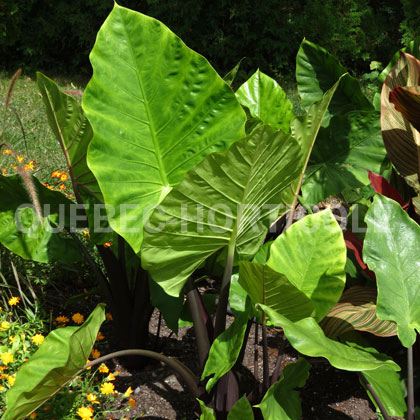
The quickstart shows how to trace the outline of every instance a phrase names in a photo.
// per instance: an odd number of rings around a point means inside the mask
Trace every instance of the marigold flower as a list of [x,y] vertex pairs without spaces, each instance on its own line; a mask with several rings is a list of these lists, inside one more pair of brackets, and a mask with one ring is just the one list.
[[125,392],[124,395],[124,397],[129,397],[133,392],[133,391],[130,385]]
[[103,335],[101,331],[99,331],[96,338],[96,341],[100,341],[106,338],[105,337],[104,335]]
[[12,296],[14,297],[11,297],[8,301],[8,302],[10,306],[14,306],[18,304],[20,300],[20,297]]
[[70,321],[68,317],[63,315],[61,315],[55,318],[57,322],[64,323],[66,323]]
[[62,191],[66,189],[66,186],[64,184],[60,184],[59,187],[60,190]]
[[69,178],[69,175],[63,172],[64,173],[61,173],[60,177],[60,181],[64,182],[65,181]]
[[59,178],[61,176],[61,172],[57,170],[56,170],[52,172],[51,177],[52,178]]
[[109,373],[109,374],[106,379],[106,381],[112,381],[116,379],[114,374],[113,373]]
[[111,242],[110,241],[105,243],[102,245],[106,248],[107,248],[111,246]]
[[30,414],[29,417],[29,418],[34,419],[37,417],[37,413],[35,412],[34,412]]
[[5,149],[3,152],[4,155],[11,155],[12,151],[9,149]]
[[87,394],[87,399],[88,401],[93,403],[95,404],[99,404],[101,403],[97,400],[97,396],[95,395],[96,394],[91,393]]
[[79,313],[75,313],[72,317],[72,320],[77,324],[82,324],[84,321],[84,317],[83,315]]
[[38,344],[36,345],[41,345],[43,342],[45,338],[42,334],[35,334],[31,339],[33,343]]
[[10,328],[10,324],[6,321],[2,321],[0,325],[0,330],[5,330],[9,328]]
[[14,359],[14,357],[12,353],[8,352],[3,352],[0,357],[4,364],[7,365],[10,363],[13,363]]
[[102,364],[99,368],[99,372],[103,373],[107,373],[109,372],[109,368],[104,364]]
[[114,391],[114,384],[110,382],[106,382],[102,384],[100,388],[100,392],[105,395],[108,394],[112,394]]
[[91,407],[80,407],[77,411],[77,415],[83,419],[81,420],[91,420],[93,415],[94,411]]
[[95,359],[99,358],[101,354],[99,350],[95,349],[92,349],[91,352],[92,357]]
[[9,385],[12,387],[14,385],[16,377],[16,374],[12,375],[9,375],[8,378]]
[[129,406],[132,407],[136,406],[136,401],[132,398],[130,398],[128,402]]

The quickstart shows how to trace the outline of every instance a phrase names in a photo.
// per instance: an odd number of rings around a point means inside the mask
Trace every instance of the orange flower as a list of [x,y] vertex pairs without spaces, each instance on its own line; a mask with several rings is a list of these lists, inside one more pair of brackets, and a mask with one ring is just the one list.
[[106,379],[108,381],[112,381],[116,379],[114,374],[113,373],[109,373],[109,374]]
[[66,323],[70,321],[68,317],[63,315],[59,315],[61,316],[56,317],[56,321],[62,323]]
[[128,402],[129,406],[132,407],[136,406],[136,401],[134,399],[130,398]]
[[35,169],[34,162],[33,160],[31,161],[24,166],[25,171],[30,172],[28,171],[33,171]]
[[64,173],[61,173],[60,177],[60,181],[64,182],[65,181],[69,178],[69,175],[63,172]]
[[101,354],[99,350],[95,349],[92,349],[91,354],[94,359],[95,359],[99,358]]
[[84,321],[84,317],[83,315],[79,313],[75,313],[72,317],[72,320],[77,324],[82,324]]
[[61,172],[57,170],[56,170],[51,174],[51,178],[57,178],[55,177],[59,178],[61,176]]
[[111,246],[111,242],[107,242],[102,245],[106,248],[107,248]]
[[100,341],[106,338],[105,337],[104,335],[103,335],[101,331],[99,331],[96,338],[96,341]]
[[18,155],[16,157],[19,163],[22,163],[24,161],[24,157],[22,157]]
[[12,151],[9,149],[5,149],[3,152],[4,155],[11,155]]
[[106,319],[111,320],[113,320],[112,314],[110,313],[106,313]]
[[109,372],[109,368],[104,364],[102,364],[99,368],[99,372],[103,373],[107,373]]
[[35,412],[34,412],[30,414],[29,417],[29,418],[34,419],[37,417],[37,413]]
[[66,189],[66,186],[64,184],[60,184],[59,187],[60,190],[62,191]]
[[7,171],[4,167],[2,170],[2,174],[3,176],[7,175]]

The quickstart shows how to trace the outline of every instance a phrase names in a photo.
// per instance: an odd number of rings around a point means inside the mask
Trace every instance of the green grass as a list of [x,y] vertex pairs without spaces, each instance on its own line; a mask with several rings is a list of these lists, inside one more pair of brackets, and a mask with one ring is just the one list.
[[[28,152],[27,153],[23,134],[16,117],[12,111],[8,110],[4,119],[4,103],[10,81],[10,76],[0,72],[0,132],[4,124],[4,134],[0,142],[7,142],[15,150],[18,155],[25,157],[25,163],[35,159],[39,165],[34,172],[38,178],[44,182],[48,182],[52,171],[56,169],[67,170],[60,146],[50,130],[40,93],[37,87],[36,81],[24,75],[17,80],[11,98],[10,105],[17,113],[21,119],[25,134]],[[10,167],[11,158],[0,153],[0,169]],[[69,81],[59,80],[60,87],[67,89],[80,89],[80,86],[76,86]]]

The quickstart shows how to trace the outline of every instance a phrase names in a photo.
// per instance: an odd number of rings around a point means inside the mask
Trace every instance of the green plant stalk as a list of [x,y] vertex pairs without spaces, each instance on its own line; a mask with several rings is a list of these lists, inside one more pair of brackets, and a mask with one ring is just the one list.
[[201,385],[199,379],[187,366],[175,359],[166,356],[159,353],[148,350],[132,349],[119,351],[105,355],[86,364],[75,376],[81,373],[85,369],[102,363],[114,358],[132,356],[148,357],[165,363],[181,376],[195,398],[201,398],[205,391]]
[[[225,330],[226,322],[227,307],[228,303],[229,295],[230,282],[232,274],[233,264],[235,249],[235,244],[236,240],[231,240],[228,246],[228,250],[225,269],[223,277],[222,282],[216,314],[215,327],[214,338],[216,338]],[[236,235],[232,237],[236,239]]]
[[413,376],[414,378],[413,369],[413,348],[411,345],[407,350],[407,420],[414,420],[415,418],[414,392],[414,381]]
[[361,372],[358,372],[358,374],[359,378],[368,390],[372,396],[380,410],[384,420],[392,420],[392,419],[387,412],[386,409],[379,398],[379,397],[376,393],[371,385],[366,379]]

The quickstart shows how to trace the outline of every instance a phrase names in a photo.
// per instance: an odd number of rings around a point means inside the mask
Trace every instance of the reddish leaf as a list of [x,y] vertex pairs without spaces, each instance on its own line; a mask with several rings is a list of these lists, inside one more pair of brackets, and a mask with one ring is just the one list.
[[402,114],[413,126],[417,131],[420,131],[420,87],[406,87],[396,86],[389,94],[389,101],[394,105],[396,110]]
[[372,272],[364,262],[362,256],[363,243],[354,233],[350,231],[346,231],[344,234],[345,243],[347,248],[353,251],[356,259],[363,271],[376,282],[376,278],[374,272]]
[[376,192],[385,196],[392,199],[397,202],[403,207],[407,205],[402,198],[398,191],[383,177],[368,170],[370,183],[373,188]]

